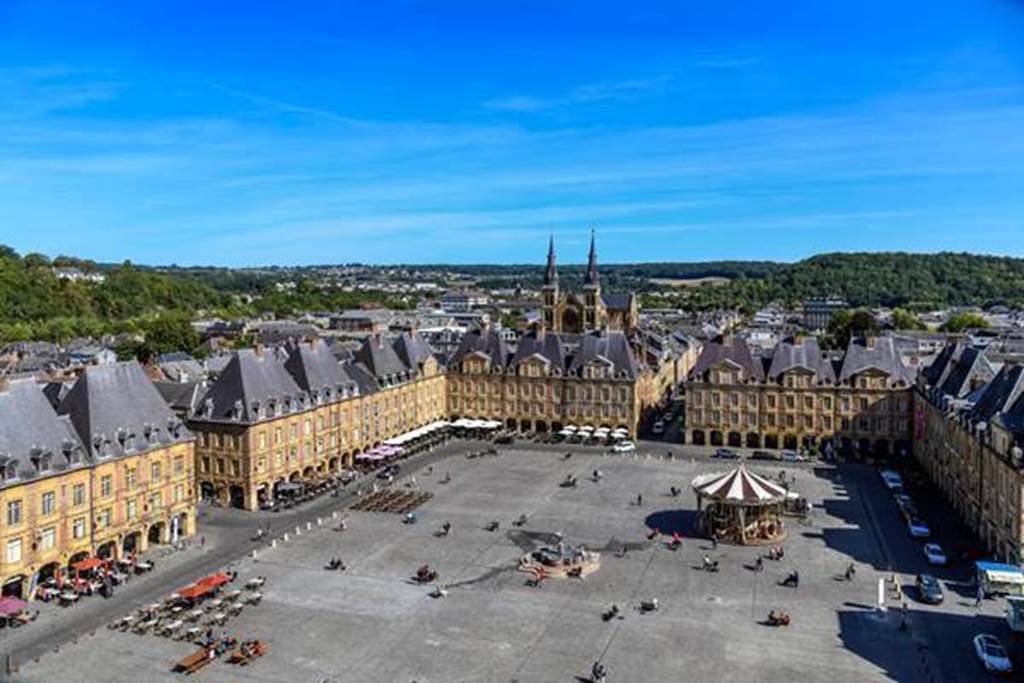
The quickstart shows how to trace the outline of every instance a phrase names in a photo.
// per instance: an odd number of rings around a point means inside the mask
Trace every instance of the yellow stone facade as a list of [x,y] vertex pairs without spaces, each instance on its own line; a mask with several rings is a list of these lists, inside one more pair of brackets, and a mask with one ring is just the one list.
[[195,533],[194,451],[192,442],[183,442],[49,476],[43,476],[0,489],[0,579],[7,594],[29,595],[34,578],[50,576],[59,568],[62,572],[73,562],[97,554],[103,557],[122,558],[134,551],[144,552],[152,542],[169,543],[173,525],[181,538]]
[[391,438],[446,417],[445,377],[434,359],[428,359],[416,379],[364,395],[347,398],[253,424],[233,424],[193,420],[188,424],[197,437],[196,458],[196,475],[201,496],[216,499],[223,504],[253,510],[272,497],[274,484],[285,481],[308,480],[337,473],[343,468],[352,466],[356,455]]

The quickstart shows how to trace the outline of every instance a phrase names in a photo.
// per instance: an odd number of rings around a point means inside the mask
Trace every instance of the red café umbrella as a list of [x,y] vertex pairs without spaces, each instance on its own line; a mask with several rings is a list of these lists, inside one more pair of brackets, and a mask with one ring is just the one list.
[[79,561],[73,564],[72,567],[76,572],[81,572],[107,565],[107,561],[96,557],[91,557]]

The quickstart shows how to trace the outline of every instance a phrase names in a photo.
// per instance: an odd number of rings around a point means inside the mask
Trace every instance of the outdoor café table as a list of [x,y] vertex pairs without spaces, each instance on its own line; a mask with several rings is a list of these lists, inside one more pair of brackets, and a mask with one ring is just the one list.
[[158,619],[153,618],[145,621],[140,622],[135,628],[140,632],[144,632],[149,629],[155,627],[159,623]]
[[191,640],[197,638],[202,632],[202,628],[193,626],[184,631],[184,637]]
[[110,572],[110,577],[115,584],[120,584],[124,583],[127,578],[127,575],[121,572],[115,572]]
[[168,634],[171,633],[179,628],[183,625],[183,621],[179,620],[175,620],[168,623],[163,627],[163,631]]
[[161,603],[150,603],[145,606],[142,611],[147,612],[154,612],[158,611],[161,607]]
[[211,615],[210,623],[215,623],[221,625],[226,621],[227,617],[225,613],[221,612],[217,612]]
[[258,577],[251,579],[245,584],[247,588],[259,588],[263,586],[265,582],[264,578]]
[[242,594],[241,590],[236,589],[229,592],[224,597],[229,600],[233,600],[237,598]]
[[258,603],[262,599],[263,595],[261,592],[252,592],[246,599],[248,603],[254,604]]
[[208,611],[213,611],[218,609],[222,604],[222,600],[218,599],[214,599],[207,602],[206,605]]
[[153,563],[143,561],[136,563],[135,568],[137,573],[149,571],[149,570],[153,569]]
[[72,604],[78,601],[80,596],[76,593],[71,591],[66,591],[61,593],[59,597],[62,602],[66,602]]
[[184,618],[189,621],[197,621],[204,614],[203,610],[199,609],[192,609]]
[[170,610],[172,614],[176,615],[183,611],[184,609],[185,608],[179,605],[175,605],[177,606],[173,606]]

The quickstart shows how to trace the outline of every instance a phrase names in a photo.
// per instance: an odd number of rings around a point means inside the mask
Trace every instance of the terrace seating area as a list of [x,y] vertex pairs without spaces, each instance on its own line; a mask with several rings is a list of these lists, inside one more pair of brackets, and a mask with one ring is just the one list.
[[434,495],[430,492],[407,490],[384,489],[370,494],[362,498],[351,506],[352,510],[372,512],[379,512],[399,514],[404,514],[410,512],[423,504]]

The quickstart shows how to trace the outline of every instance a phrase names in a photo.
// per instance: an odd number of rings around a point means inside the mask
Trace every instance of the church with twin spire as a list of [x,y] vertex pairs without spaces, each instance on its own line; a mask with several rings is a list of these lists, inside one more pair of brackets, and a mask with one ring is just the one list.
[[639,323],[638,303],[635,293],[614,294],[602,292],[597,263],[595,236],[592,230],[587,267],[581,292],[561,291],[559,284],[553,235],[550,240],[542,291],[543,302],[542,311],[542,322],[545,330],[559,333],[578,334],[596,330],[615,330],[630,332],[636,329]]

